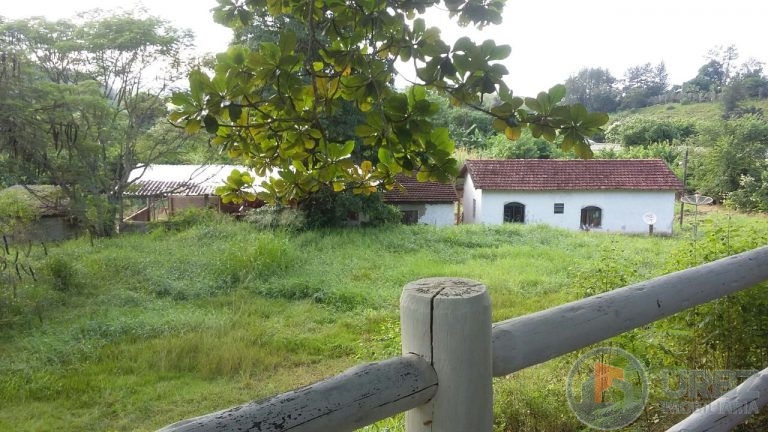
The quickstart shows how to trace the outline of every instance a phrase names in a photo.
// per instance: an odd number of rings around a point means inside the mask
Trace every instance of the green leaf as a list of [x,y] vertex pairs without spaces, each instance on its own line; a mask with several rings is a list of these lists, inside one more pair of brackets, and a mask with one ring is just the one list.
[[200,130],[201,126],[201,124],[200,120],[196,119],[192,119],[187,122],[185,126],[185,130],[189,133],[196,133]]
[[418,18],[413,21],[413,25],[412,27],[414,36],[415,35],[419,35],[423,34],[426,28],[425,22],[423,18]]
[[237,45],[235,46],[231,46],[227,51],[228,60],[233,64],[237,66],[242,66],[245,62],[248,55],[248,51],[246,47]]
[[219,126],[219,124],[216,118],[209,114],[205,116],[203,121],[206,131],[211,134],[216,134],[218,130]]
[[475,43],[468,37],[465,36],[458,39],[454,44],[453,51],[456,52],[468,52],[475,49],[476,47]]
[[488,58],[488,60],[502,60],[508,58],[511,53],[511,46],[507,45],[501,45],[493,48],[491,55]]
[[492,123],[492,126],[496,131],[501,132],[505,131],[505,130],[508,126],[505,120],[504,120],[500,118],[495,118]]
[[393,164],[394,160],[392,152],[388,149],[384,147],[380,147],[378,151],[378,158],[380,162],[388,166]]
[[549,89],[548,94],[551,101],[555,104],[559,102],[565,97],[566,93],[566,87],[562,84],[558,84]]
[[239,120],[241,116],[243,111],[242,107],[238,104],[232,104],[231,102],[231,104],[227,106],[228,113],[229,115],[230,121],[235,122]]
[[188,77],[190,88],[190,93],[193,100],[197,101],[201,100],[205,89],[206,84],[210,81],[206,74],[199,70],[194,70],[189,73]]
[[530,97],[526,97],[525,100],[525,105],[529,108],[539,113],[543,112],[543,108],[540,104],[538,100]]
[[180,92],[174,92],[171,98],[171,103],[176,106],[181,107],[192,104],[192,100],[190,98],[186,93]]
[[609,120],[608,114],[604,113],[589,113],[582,121],[582,126],[590,128],[600,127],[606,124]]
[[290,53],[294,52],[297,44],[297,36],[295,32],[291,30],[285,30],[280,33],[279,48],[282,55],[284,56]]
[[400,93],[396,93],[392,95],[385,99],[384,104],[384,108],[386,113],[396,119],[400,119],[405,117],[408,111],[408,103],[407,96]]
[[510,140],[515,140],[519,139],[522,133],[522,127],[518,126],[516,127],[506,127],[504,131],[505,136]]

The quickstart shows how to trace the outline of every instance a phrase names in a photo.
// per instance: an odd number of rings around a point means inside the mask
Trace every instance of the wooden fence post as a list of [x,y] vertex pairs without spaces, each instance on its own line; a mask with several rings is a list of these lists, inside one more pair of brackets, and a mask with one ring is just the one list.
[[428,278],[409,283],[404,287],[400,305],[403,354],[413,353],[421,356],[431,363],[437,373],[438,385],[435,397],[430,402],[406,412],[406,432],[491,432],[493,422],[492,399],[491,320],[490,299],[485,286],[473,280],[450,278]]

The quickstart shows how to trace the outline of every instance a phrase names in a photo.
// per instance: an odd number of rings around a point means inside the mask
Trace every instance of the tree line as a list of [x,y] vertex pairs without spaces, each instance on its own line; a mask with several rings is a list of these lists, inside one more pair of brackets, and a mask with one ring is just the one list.
[[[516,98],[503,80],[508,70],[500,63],[512,49],[489,40],[478,43],[463,37],[451,46],[442,40],[438,27],[429,27],[420,15],[438,2],[360,2],[355,9],[340,0],[277,6],[270,2],[220,3],[212,17],[233,30],[233,45],[225,52],[203,61],[189,62],[185,56],[192,35],[155,17],[132,13],[112,15],[94,11],[72,20],[51,22],[38,18],[0,22],[0,130],[0,160],[3,184],[49,183],[61,187],[77,219],[95,235],[109,235],[122,217],[122,200],[133,167],[174,158],[191,147],[168,129],[168,123],[210,143],[212,147],[261,174],[274,173],[272,180],[255,186],[251,177],[235,171],[221,191],[224,200],[238,202],[253,195],[267,202],[301,206],[323,196],[347,193],[364,195],[395,187],[395,174],[417,175],[420,180],[450,181],[459,170],[450,129],[432,121],[440,106],[427,96],[434,93],[491,119],[493,129],[514,140],[526,131],[586,158],[590,153],[587,139],[609,120],[605,114],[588,112],[581,104],[564,104],[565,88],[559,84],[533,98]],[[490,2],[479,6],[468,0],[447,3],[450,14],[462,25],[480,27],[500,22],[503,2]],[[408,89],[395,88],[395,61],[405,61],[417,70],[417,79]],[[173,88],[185,76],[189,84]],[[498,102],[491,107],[484,102],[491,98]]]
[[750,99],[760,99],[768,97],[768,78],[765,74],[764,63],[753,58],[738,64],[739,55],[738,50],[733,44],[727,47],[718,46],[710,50],[705,57],[706,61],[699,69],[697,75],[682,84],[671,84],[664,62],[654,65],[647,63],[628,68],[622,78],[615,77],[606,69],[598,67],[583,69],[565,81],[565,85],[568,91],[567,101],[583,103],[588,109],[610,113],[672,102],[686,103],[723,101],[725,115],[736,115],[746,109],[739,106],[739,102]]
[[109,235],[115,230],[115,220],[122,216],[122,197],[129,185],[128,178],[132,169],[148,163],[192,159],[205,159],[205,140],[179,132],[167,123],[166,98],[190,69],[191,32],[173,27],[166,21],[137,11],[115,14],[92,10],[72,20],[49,21],[42,18],[7,20],[0,17],[0,171],[0,187],[16,184],[51,184],[60,188],[68,202],[72,218],[94,235]]

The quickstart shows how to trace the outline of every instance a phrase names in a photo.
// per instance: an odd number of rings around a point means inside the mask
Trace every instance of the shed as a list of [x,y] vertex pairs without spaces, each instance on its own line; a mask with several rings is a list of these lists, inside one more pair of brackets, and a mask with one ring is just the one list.
[[[224,184],[226,179],[233,170],[250,171],[247,167],[232,165],[174,165],[152,164],[132,170],[128,181],[130,185],[125,193],[124,197],[142,199],[144,204],[141,209],[129,216],[125,220],[146,222],[151,220],[162,219],[181,210],[189,208],[216,208],[223,212],[234,213],[239,211],[244,205],[232,205],[222,203],[220,197],[215,194],[216,188]],[[247,206],[258,207],[260,203],[255,202],[244,204]],[[258,183],[258,176],[252,174]]]
[[34,215],[34,220],[22,224],[16,223],[9,223],[13,228],[13,232],[1,233],[7,235],[8,240],[15,243],[31,241],[38,242],[61,241],[76,237],[80,232],[80,228],[75,218],[71,216],[69,209],[69,200],[64,196],[60,187],[51,185],[15,185],[0,191],[0,198],[25,202],[29,209]]

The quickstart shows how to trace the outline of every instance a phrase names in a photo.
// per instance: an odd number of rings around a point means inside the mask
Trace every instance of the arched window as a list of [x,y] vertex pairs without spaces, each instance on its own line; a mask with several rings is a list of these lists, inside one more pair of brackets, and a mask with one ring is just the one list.
[[581,209],[581,229],[588,230],[594,228],[600,228],[602,223],[602,209],[598,207],[594,206],[588,206]]
[[525,223],[525,207],[522,203],[516,202],[504,204],[504,208],[503,221],[506,223]]

